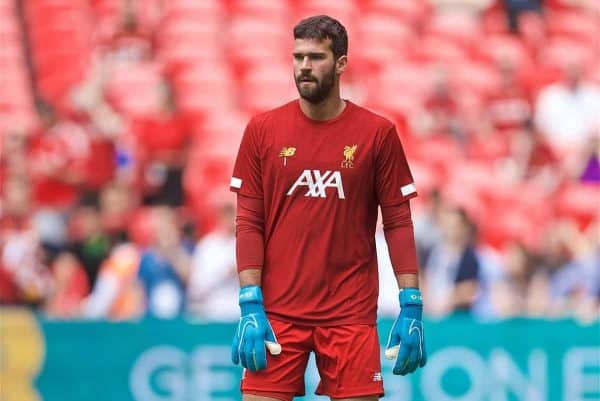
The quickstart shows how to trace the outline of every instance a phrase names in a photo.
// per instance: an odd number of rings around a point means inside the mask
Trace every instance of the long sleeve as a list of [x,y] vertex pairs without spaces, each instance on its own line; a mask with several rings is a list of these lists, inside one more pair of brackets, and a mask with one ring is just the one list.
[[238,194],[237,199],[236,234],[236,246],[237,268],[238,272],[249,269],[262,269],[264,261],[264,207],[263,200]]
[[409,202],[406,201],[399,204],[395,204],[391,206],[381,206],[385,238],[388,246],[390,257],[395,274],[408,273],[418,273],[418,266],[416,248],[413,227]]

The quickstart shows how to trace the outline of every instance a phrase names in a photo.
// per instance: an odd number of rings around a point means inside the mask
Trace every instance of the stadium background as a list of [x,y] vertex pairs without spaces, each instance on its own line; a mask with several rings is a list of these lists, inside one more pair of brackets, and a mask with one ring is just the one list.
[[[349,29],[349,69],[342,79],[343,96],[384,115],[396,122],[420,195],[412,204],[421,267],[431,359],[427,369],[409,378],[391,377],[387,361],[383,373],[391,399],[437,401],[540,400],[587,401],[600,400],[600,255],[599,251],[600,3],[594,0],[422,0],[290,1],[226,0],[0,0],[0,178],[2,193],[0,233],[0,399],[9,401],[101,399],[143,401],[234,400],[240,370],[228,364],[228,342],[237,313],[234,250],[234,197],[227,191],[232,165],[245,124],[252,115],[296,97],[291,68],[291,28],[303,16],[326,13],[338,19]],[[383,336],[397,310],[396,293],[382,235],[377,233],[382,274],[380,309]],[[307,393],[314,391],[315,371],[307,375]]]

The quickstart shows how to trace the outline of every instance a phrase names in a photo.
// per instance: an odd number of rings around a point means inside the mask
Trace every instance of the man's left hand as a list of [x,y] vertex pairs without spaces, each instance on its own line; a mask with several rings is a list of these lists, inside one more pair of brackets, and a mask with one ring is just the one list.
[[397,375],[405,375],[413,372],[419,367],[424,367],[427,360],[422,319],[422,297],[420,291],[415,288],[407,288],[401,290],[399,295],[401,310],[399,315],[392,327],[386,348],[385,355],[388,360],[397,359],[392,372]]

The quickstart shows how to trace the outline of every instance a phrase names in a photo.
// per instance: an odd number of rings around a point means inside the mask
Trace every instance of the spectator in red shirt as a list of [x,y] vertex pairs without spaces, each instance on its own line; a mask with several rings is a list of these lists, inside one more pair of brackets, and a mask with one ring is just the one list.
[[46,297],[50,288],[51,278],[47,268],[43,263],[45,255],[41,246],[38,233],[30,220],[31,203],[29,186],[27,182],[18,178],[12,178],[3,183],[2,194],[2,208],[0,218],[0,303],[23,304],[36,305],[42,302]]
[[53,284],[51,293],[44,305],[45,312],[50,316],[58,318],[72,318],[80,316],[81,303],[85,297],[89,292],[89,283],[86,275],[80,263],[72,253],[68,252],[62,252],[57,257],[52,264],[51,268],[53,280]]
[[432,93],[428,96],[424,103],[425,115],[418,125],[419,130],[429,135],[437,135],[435,134],[448,135],[460,139],[464,137],[464,128],[459,113],[459,105],[451,88],[446,73],[442,71],[439,74],[434,85]]
[[501,79],[500,85],[498,89],[488,96],[486,100],[486,112],[489,122],[493,129],[501,131],[517,129],[519,128],[532,117],[532,105],[517,75],[516,66],[507,60],[499,62],[498,68],[500,73]]
[[87,161],[90,154],[90,144],[88,132],[80,125],[74,122],[59,119],[50,106],[40,106],[39,111],[42,124],[40,131],[33,137],[29,147],[29,167],[34,185],[34,198],[37,203],[46,206],[62,209],[70,207],[78,200],[80,190],[85,181]]
[[539,184],[546,189],[551,190],[558,184],[561,178],[560,165],[560,159],[544,137],[528,122],[519,131],[515,132],[510,141],[508,158],[506,158],[505,171],[515,180],[525,180]]
[[134,120],[133,126],[142,173],[144,194],[144,204],[166,204],[172,206],[179,206],[183,205],[182,171],[188,159],[187,151],[189,147],[190,133],[183,117],[178,111],[172,87],[169,82],[165,79],[159,89],[161,93],[160,109],[158,114],[146,116]]

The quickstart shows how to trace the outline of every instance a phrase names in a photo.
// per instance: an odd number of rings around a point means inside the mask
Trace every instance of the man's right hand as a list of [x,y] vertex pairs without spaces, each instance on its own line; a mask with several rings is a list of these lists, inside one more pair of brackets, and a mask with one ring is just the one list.
[[265,346],[273,356],[281,353],[281,346],[277,342],[275,335],[266,315],[264,310],[262,293],[260,287],[253,285],[240,288],[239,303],[241,310],[241,317],[233,340],[231,352],[232,362],[237,365],[241,362],[242,366],[251,371],[257,371],[266,368],[267,364]]

